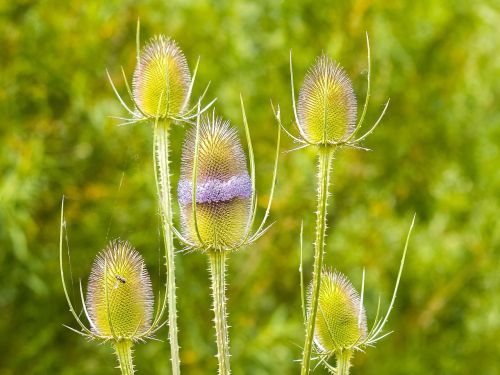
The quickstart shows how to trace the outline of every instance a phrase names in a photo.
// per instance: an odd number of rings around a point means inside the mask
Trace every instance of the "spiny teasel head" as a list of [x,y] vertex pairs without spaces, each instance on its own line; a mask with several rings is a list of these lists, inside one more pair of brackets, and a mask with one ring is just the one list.
[[164,118],[174,116],[180,116],[184,113],[188,100],[191,77],[185,56],[175,41],[162,35],[152,38],[141,51],[133,77],[132,89],[133,97],[139,111],[149,117]]
[[300,91],[297,109],[300,130],[306,141],[312,144],[319,144],[338,143],[348,138],[356,128],[357,108],[356,97],[350,80],[343,68],[331,60],[327,55],[319,56],[315,63],[309,70]]
[[368,34],[366,32],[367,54],[367,89],[364,103],[358,122],[357,118],[357,103],[355,94],[350,80],[343,68],[325,55],[318,57],[315,63],[307,73],[300,91],[298,103],[296,103],[295,94],[292,58],[292,52],[290,52],[290,70],[292,102],[294,116],[300,135],[295,136],[287,132],[294,141],[302,145],[299,149],[310,145],[325,146],[332,150],[337,146],[347,146],[367,150],[358,144],[364,140],[377,128],[385,113],[389,104],[389,99],[375,123],[361,135],[358,134],[363,125],[369,102],[371,86],[371,67],[370,46]]
[[193,170],[195,158],[196,140],[197,131],[194,127],[188,132],[183,148],[181,168],[181,175],[178,187],[178,198],[181,209],[181,218],[184,235],[199,248],[209,248],[219,250],[227,250],[236,247],[244,238],[247,233],[251,214],[252,183],[247,170],[246,158],[235,129],[231,127],[229,121],[225,121],[220,117],[203,115],[199,121],[198,148],[198,154],[196,160],[196,215],[197,229],[195,225],[192,202],[193,194]]
[[321,275],[321,284],[319,292],[318,309],[315,325],[314,336],[314,341],[319,353],[330,355],[354,348],[366,339],[367,335],[367,326],[365,310],[358,294],[348,279],[342,274],[336,271],[324,270]]
[[154,301],[151,283],[143,258],[127,241],[115,240],[110,243],[107,248],[97,255],[93,265],[89,280],[86,302],[85,303],[94,334],[100,337],[107,337],[115,339],[137,339],[150,330],[152,323],[153,305]]

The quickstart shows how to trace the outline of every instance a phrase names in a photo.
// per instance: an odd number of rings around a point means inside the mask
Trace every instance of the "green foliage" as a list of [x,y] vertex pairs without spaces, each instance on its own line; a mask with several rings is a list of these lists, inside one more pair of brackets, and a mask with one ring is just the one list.
[[[126,114],[116,99],[105,75],[107,67],[123,98],[128,97],[119,66],[132,73],[135,65],[135,29],[137,17],[141,16],[143,42],[160,32],[177,40],[192,68],[202,55],[193,97],[199,96],[209,80],[213,81],[207,97],[218,97],[217,111],[243,131],[238,93],[244,94],[257,164],[257,191],[268,191],[272,176],[276,126],[268,99],[280,104],[283,123],[290,129],[292,118],[288,53],[292,47],[296,88],[316,57],[324,52],[342,64],[352,80],[359,107],[364,99],[366,63],[365,29],[369,32],[372,52],[372,96],[366,124],[374,123],[388,97],[392,100],[382,124],[362,145],[374,151],[346,150],[336,155],[325,263],[347,275],[359,291],[363,266],[367,269],[365,310],[376,311],[379,290],[387,307],[408,225],[415,210],[418,218],[397,301],[386,329],[396,331],[365,355],[354,357],[352,374],[498,374],[500,306],[496,291],[500,289],[499,163],[500,159],[500,57],[498,53],[500,13],[494,1],[335,2],[165,1],[125,2],[121,1],[39,2],[25,0],[0,4],[0,114],[0,265],[2,274],[0,286],[0,374],[116,374],[110,347],[92,345],[61,326],[73,324],[59,280],[58,261],[59,210],[62,193],[67,196],[66,213],[72,269],[67,271],[70,296],[78,308],[78,279],[87,280],[94,256],[112,238],[125,237],[144,255],[156,291],[165,282],[152,155],[152,128],[144,123],[120,128],[109,115]],[[272,229],[249,249],[229,257],[228,290],[232,370],[236,374],[285,374],[298,373],[303,333],[298,271],[300,222],[304,218],[304,275],[311,275],[316,170],[313,150],[282,155],[272,215],[276,222]],[[176,257],[181,358],[184,374],[216,373],[206,258],[199,253]],[[168,374],[167,327],[156,334],[165,341],[135,346],[134,356],[138,374]],[[174,126],[171,131],[173,186],[177,183],[184,128]],[[263,214],[269,196],[259,195],[259,215]],[[283,149],[296,147],[287,139]]]

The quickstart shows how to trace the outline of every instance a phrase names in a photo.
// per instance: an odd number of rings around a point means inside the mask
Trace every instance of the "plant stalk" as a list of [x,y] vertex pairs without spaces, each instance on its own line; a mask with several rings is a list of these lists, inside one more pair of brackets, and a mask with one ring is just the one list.
[[344,351],[338,354],[337,353],[336,360],[337,362],[336,375],[349,375],[349,372],[351,364],[350,362],[352,357],[352,351],[350,350],[344,350]]
[[323,259],[324,253],[327,224],[327,216],[328,190],[330,182],[330,172],[335,148],[330,147],[320,147],[318,158],[318,195],[314,259],[313,272],[313,280],[310,309],[307,320],[306,335],[302,360],[301,375],[305,375],[309,374],[310,368],[310,363],[318,304]]
[[213,250],[209,252],[210,271],[211,275],[213,301],[214,319],[216,334],[216,338],[218,354],[217,355],[219,368],[217,373],[220,375],[228,375],[231,373],[230,368],[230,362],[229,341],[227,321],[226,299],[225,292],[226,287],[225,280],[226,256],[226,252],[223,250]]
[[175,375],[180,375],[180,363],[178,339],[177,314],[176,303],[176,292],[175,271],[173,238],[172,225],[172,211],[171,192],[169,162],[169,138],[170,120],[158,121],[155,127],[155,144],[156,150],[155,155],[156,159],[155,163],[156,179],[157,188],[160,202],[160,208],[163,227],[164,246],[165,248],[168,310],[169,340],[171,352],[172,373]]
[[132,357],[132,340],[121,340],[114,343],[115,352],[117,356],[120,370],[122,375],[133,375],[135,371],[134,370],[133,362]]

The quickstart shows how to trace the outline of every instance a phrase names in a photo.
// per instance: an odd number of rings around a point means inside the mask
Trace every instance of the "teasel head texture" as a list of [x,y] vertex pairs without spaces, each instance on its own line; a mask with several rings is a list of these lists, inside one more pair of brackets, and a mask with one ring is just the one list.
[[319,352],[326,353],[335,353],[350,349],[356,344],[366,338],[367,332],[366,314],[359,295],[347,278],[339,272],[327,270],[323,270],[321,277],[321,283],[314,335],[314,342]]
[[235,250],[256,240],[267,230],[265,224],[268,217],[276,182],[280,135],[279,128],[273,177],[270,197],[264,219],[256,232],[251,232],[256,210],[255,177],[255,164],[248,125],[242,101],[241,102],[250,160],[250,173],[247,166],[247,159],[237,133],[230,123],[215,114],[198,116],[196,127],[188,131],[183,148],[181,167],[181,174],[178,186],[178,199],[181,210],[181,219],[182,233],[176,230],[177,235],[190,249],[215,250]]
[[[133,106],[127,105],[118,92],[108,71],[108,78],[115,93],[120,102],[131,117],[126,118],[118,117],[122,121],[121,125],[133,124],[151,119],[156,121],[163,120],[185,121],[187,122],[196,117],[196,106],[187,109],[195,80],[199,63],[199,58],[191,77],[186,57],[176,42],[169,37],[162,35],[153,36],[141,50],[140,45],[140,25],[138,21],[137,28],[137,60],[131,87],[123,69],[122,74]],[[200,102],[204,98],[208,89],[209,83],[200,98]],[[215,102],[214,98],[201,112],[209,108]]]
[[141,337],[151,329],[153,313],[153,306],[154,300],[150,278],[142,257],[127,241],[115,240],[110,243],[105,250],[98,254],[94,262],[89,279],[86,302],[86,309],[90,319],[93,332],[97,335],[117,339],[124,338],[134,340]]
[[184,112],[187,105],[191,78],[186,58],[175,41],[163,35],[157,35],[148,41],[140,53],[134,73],[132,84],[132,91],[137,110],[147,116],[163,118],[173,116],[181,116]]
[[368,55],[368,83],[364,106],[359,120],[357,120],[357,102],[351,81],[344,69],[325,54],[317,58],[315,63],[309,70],[300,89],[298,101],[296,104],[292,63],[292,53],[290,53],[290,68],[292,99],[295,121],[300,136],[295,136],[287,131],[288,135],[296,142],[300,144],[300,148],[311,145],[328,147],[345,146],[360,148],[358,144],[374,131],[380,122],[387,108],[389,101],[385,104],[384,109],[375,124],[361,136],[356,136],[364,122],[370,95],[371,66],[369,38],[367,33],[366,36]]
[[153,314],[154,300],[150,277],[142,257],[132,246],[129,242],[117,239],[110,242],[105,249],[96,256],[90,274],[86,298],[84,296],[83,288],[80,281],[80,297],[84,314],[89,323],[90,329],[85,325],[74,307],[69,295],[65,280],[63,256],[63,235],[65,226],[64,213],[64,199],[61,210],[60,250],[59,248],[61,278],[64,291],[70,311],[77,322],[80,330],[69,327],[67,328],[88,338],[114,342],[127,341],[133,342],[142,341],[153,336],[155,332],[165,324],[162,319],[166,306],[166,297],[163,301],[158,300],[158,307],[155,314]]
[[305,78],[299,94],[297,109],[299,122],[299,126],[307,141],[314,144],[320,144],[332,142],[339,142],[345,140],[354,130],[357,118],[357,103],[352,84],[344,69],[330,59],[326,54],[317,58],[316,62],[310,69]]
[[[318,305],[314,335],[314,342],[319,361],[318,364],[322,364],[333,373],[349,374],[350,360],[355,351],[364,351],[367,347],[371,347],[393,332],[383,332],[384,327],[388,320],[394,304],[402,274],[410,238],[415,221],[415,215],[408,232],[390,304],[384,316],[380,316],[380,298],[378,304],[377,311],[371,329],[368,331],[366,314],[363,302],[365,286],[365,274],[363,270],[361,294],[359,294],[347,277],[339,272],[326,269],[322,270]],[[337,359],[337,369],[331,366],[327,360],[333,356]],[[310,303],[311,299],[309,294],[306,316],[309,317]],[[342,365],[342,371],[338,371],[340,365]]]

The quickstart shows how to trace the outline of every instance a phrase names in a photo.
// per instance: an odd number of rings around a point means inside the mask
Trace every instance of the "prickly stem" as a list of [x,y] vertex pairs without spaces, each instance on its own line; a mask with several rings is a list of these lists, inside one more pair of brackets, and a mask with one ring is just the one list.
[[339,353],[336,357],[337,361],[336,375],[349,375],[350,368],[351,364],[350,362],[353,354],[351,350],[343,350],[345,351]]
[[310,309],[307,320],[306,335],[302,360],[301,375],[307,375],[310,371],[310,364],[314,332],[317,312],[324,251],[327,225],[327,214],[328,190],[330,182],[330,172],[334,153],[334,149],[329,147],[319,147],[319,154],[318,187],[318,199],[314,261],[313,270],[313,279]]
[[122,375],[133,375],[135,371],[134,369],[132,353],[132,345],[133,345],[131,340],[121,340],[114,343],[115,352],[118,359],[119,366]]
[[172,212],[171,193],[169,163],[169,136],[170,122],[166,120],[158,122],[155,128],[155,139],[156,145],[155,160],[157,179],[157,186],[160,203],[160,208],[162,220],[166,261],[167,281],[168,316],[169,328],[169,338],[171,353],[172,373],[176,375],[180,374],[180,364],[178,338],[176,298],[175,266],[174,259],[174,251],[172,227]]
[[227,321],[226,299],[225,292],[226,287],[225,280],[226,256],[225,251],[212,250],[209,254],[210,269],[212,285],[211,284],[213,300],[214,320],[216,334],[216,338],[218,354],[217,355],[219,366],[218,375],[228,375],[231,373],[230,368],[230,360],[229,341]]

